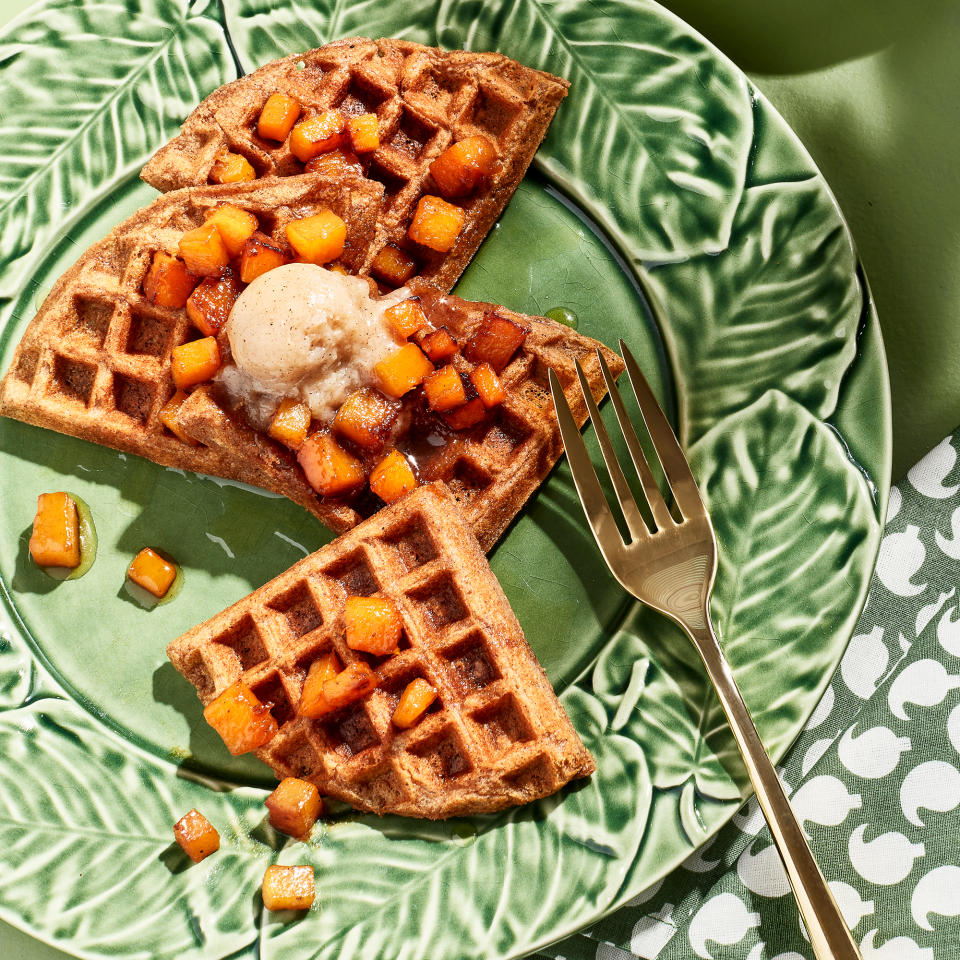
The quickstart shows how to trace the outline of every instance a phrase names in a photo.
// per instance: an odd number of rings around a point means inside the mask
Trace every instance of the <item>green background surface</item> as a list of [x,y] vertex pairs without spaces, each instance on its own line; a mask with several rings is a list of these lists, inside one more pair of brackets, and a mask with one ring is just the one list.
[[[701,31],[742,67],[796,130],[831,185],[850,224],[876,297],[890,365],[894,408],[894,476],[905,469],[957,424],[960,402],[960,349],[952,333],[960,283],[960,185],[956,160],[960,147],[956,92],[960,87],[960,8],[951,0],[928,0],[920,6],[888,0],[752,0],[665,0],[665,4]],[[52,960],[63,955],[10,928],[0,925],[0,943],[4,956],[27,960]],[[0,0],[0,24],[8,21],[29,5],[25,0]]]

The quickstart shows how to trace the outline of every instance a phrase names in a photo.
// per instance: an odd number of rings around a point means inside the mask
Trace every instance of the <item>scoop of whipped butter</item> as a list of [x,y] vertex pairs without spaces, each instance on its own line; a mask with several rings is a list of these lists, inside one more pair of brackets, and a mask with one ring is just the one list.
[[275,268],[257,278],[240,294],[231,311],[225,327],[233,360],[222,368],[218,378],[234,403],[243,403],[248,417],[259,429],[267,426],[282,398],[292,398],[306,403],[315,419],[329,419],[349,393],[371,382],[373,366],[399,345],[384,315],[386,309],[409,295],[402,288],[381,299],[372,299],[367,281],[338,273],[310,264],[290,264]]

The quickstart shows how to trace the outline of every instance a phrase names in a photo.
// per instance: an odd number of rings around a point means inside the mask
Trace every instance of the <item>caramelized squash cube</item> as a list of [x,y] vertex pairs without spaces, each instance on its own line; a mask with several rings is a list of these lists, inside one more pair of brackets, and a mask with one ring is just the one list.
[[286,139],[301,113],[301,106],[297,100],[284,94],[277,93],[270,96],[264,105],[258,118],[257,133],[262,138],[282,142]]
[[417,487],[419,483],[413,470],[406,458],[399,451],[394,450],[375,466],[370,477],[370,486],[373,493],[386,503],[393,503],[408,492]]
[[338,148],[314,157],[306,163],[306,172],[320,173],[329,178],[333,179],[350,174],[362,174],[363,167],[359,159],[354,152],[344,148]]
[[78,513],[75,501],[65,492],[41,493],[37,500],[37,508],[29,544],[31,557],[37,565],[48,567],[77,568],[81,562],[81,556]]
[[453,357],[458,352],[458,345],[449,330],[445,326],[441,327],[426,334],[419,339],[419,345],[423,351],[433,363],[440,363]]
[[199,276],[217,276],[229,263],[230,255],[220,233],[215,224],[208,222],[183,234],[179,242],[179,252],[189,272]]
[[393,724],[402,729],[407,729],[417,722],[437,698],[437,690],[423,678],[417,677],[407,684],[400,697],[392,717]]
[[251,181],[256,179],[256,173],[253,167],[245,157],[236,153],[228,152],[216,160],[212,166],[209,175],[210,182],[217,184],[222,184]]
[[309,483],[321,496],[332,497],[344,496],[355,491],[365,483],[366,477],[361,462],[341,447],[327,430],[322,430],[309,435],[300,448],[297,455],[298,461]]
[[332,679],[341,672],[341,665],[335,652],[331,651],[315,659],[309,667],[302,691],[298,709],[298,715],[314,719],[323,716],[332,710],[323,694],[323,686],[327,681]]
[[445,412],[466,403],[467,397],[460,373],[453,366],[449,364],[430,374],[424,381],[424,393],[431,408],[437,412]]
[[266,799],[265,804],[269,812],[269,820],[274,828],[297,839],[307,839],[314,824],[323,811],[322,801],[317,787],[308,781],[293,777],[286,777]]
[[198,441],[180,429],[177,419],[177,412],[184,401],[188,398],[188,394],[183,390],[177,390],[158,413],[158,418],[162,424],[183,442],[191,446],[198,446]]
[[292,221],[286,225],[286,236],[297,255],[305,261],[319,265],[325,264],[338,258],[344,250],[347,229],[344,221],[331,211],[327,210],[315,215]]
[[444,253],[452,249],[465,222],[465,211],[461,208],[451,204],[439,197],[424,194],[419,200],[408,233],[410,239],[437,252]]
[[297,911],[308,910],[313,904],[315,897],[314,871],[312,866],[298,865],[294,866],[272,865],[266,869],[262,883],[261,891],[264,907],[269,911]]
[[446,422],[455,430],[464,430],[474,426],[484,420],[488,411],[479,397],[474,397],[465,404],[443,415]]
[[330,710],[338,710],[362,699],[376,687],[378,680],[377,676],[372,669],[363,662],[358,661],[350,664],[333,678],[326,681],[323,686],[323,695]]
[[299,449],[306,439],[311,421],[311,413],[306,404],[291,398],[285,398],[280,404],[272,420],[268,430],[269,436],[294,450]]
[[430,165],[430,173],[440,192],[444,197],[455,198],[469,194],[487,177],[495,170],[497,163],[497,155],[495,147],[485,136],[472,136],[453,144],[441,153]]
[[400,287],[410,279],[416,271],[416,263],[410,256],[393,244],[388,243],[378,253],[372,262],[370,269],[374,277],[393,287]]
[[388,437],[399,413],[399,405],[372,388],[361,388],[348,396],[338,410],[333,422],[333,429],[342,436],[364,449],[370,449],[382,446]]
[[433,370],[433,366],[416,345],[412,343],[407,343],[381,361],[374,365],[374,372],[384,393],[391,397],[398,399],[423,382]]
[[377,656],[384,656],[396,652],[402,632],[402,623],[399,612],[391,600],[379,597],[355,597],[347,597],[344,612],[344,618],[347,647]]
[[230,753],[234,755],[239,755],[263,746],[273,738],[278,730],[277,722],[270,712],[270,707],[260,701],[246,683],[237,679],[204,708],[204,718],[221,737]]
[[199,813],[196,809],[192,809],[177,821],[173,828],[174,836],[178,844],[194,863],[198,863],[220,848],[220,837],[218,832],[203,815]]
[[242,290],[242,286],[230,268],[226,268],[221,275],[205,277],[196,287],[187,301],[186,308],[188,316],[196,328],[206,336],[216,337],[229,316],[231,310]]
[[284,250],[272,240],[261,233],[256,233],[244,243],[241,253],[240,270],[240,279],[244,284],[248,284],[264,273],[290,262],[290,258]]
[[462,352],[465,359],[476,364],[488,363],[498,375],[506,367],[514,353],[521,346],[529,332],[528,328],[516,321],[493,312],[486,312],[479,327],[465,345]]
[[146,547],[139,552],[128,567],[127,576],[130,580],[149,592],[158,599],[164,597],[172,585],[177,575],[177,569],[175,565],[164,558],[151,548]]
[[506,392],[498,376],[489,363],[483,362],[473,369],[469,375],[478,395],[488,409],[501,404],[506,398]]
[[318,155],[341,147],[346,139],[346,121],[342,114],[334,110],[327,110],[297,124],[291,131],[289,142],[290,149],[296,158],[305,163]]
[[429,323],[418,298],[411,298],[400,302],[387,309],[384,314],[396,333],[404,339],[408,339]]
[[225,204],[216,208],[207,218],[205,222],[216,226],[231,258],[239,256],[247,239],[255,233],[258,227],[257,217],[252,213],[229,204]]
[[220,354],[217,340],[210,335],[205,338],[189,342],[176,347],[171,352],[171,372],[174,384],[181,391],[189,387],[208,380],[214,376],[220,367]]
[[357,153],[366,153],[374,151],[380,146],[379,129],[379,122],[376,114],[369,113],[350,117],[347,123],[348,133],[353,150]]
[[183,308],[200,278],[191,274],[183,261],[167,253],[158,251],[154,255],[152,262],[143,284],[144,295],[151,302],[160,307]]

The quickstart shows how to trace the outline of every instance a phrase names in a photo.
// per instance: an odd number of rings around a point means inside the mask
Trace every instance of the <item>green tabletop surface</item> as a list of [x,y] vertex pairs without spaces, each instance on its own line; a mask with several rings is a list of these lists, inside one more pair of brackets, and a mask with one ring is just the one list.
[[[960,8],[954,0],[927,0],[922,4],[905,4],[893,0],[768,0],[660,0],[708,38],[745,71],[796,131],[830,184],[849,223],[877,302],[890,370],[893,401],[893,475],[897,477],[960,422],[960,337],[954,336],[960,290],[960,177],[956,174],[960,140],[955,92],[960,88]],[[54,960],[66,955],[0,923],[0,954],[12,960]],[[0,0],[0,25],[5,25],[29,6],[28,0]]]

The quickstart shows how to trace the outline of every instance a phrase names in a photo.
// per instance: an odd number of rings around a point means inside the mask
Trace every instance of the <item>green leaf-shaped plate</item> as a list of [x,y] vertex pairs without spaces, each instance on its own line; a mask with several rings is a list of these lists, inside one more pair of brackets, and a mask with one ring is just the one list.
[[[206,92],[265,61],[345,35],[403,36],[448,47],[495,49],[573,82],[530,173],[458,286],[458,292],[538,314],[560,305],[576,312],[581,330],[614,346],[619,335],[631,344],[677,422],[714,515],[723,550],[714,610],[719,630],[767,745],[779,756],[807,718],[840,656],[865,596],[887,495],[890,411],[884,360],[873,305],[846,228],[825,183],[786,126],[738,70],[676,18],[651,2],[512,0],[407,3],[288,0],[47,0],[0,36],[4,84],[4,151],[0,161],[0,361],[5,369],[17,339],[51,283],[88,244],[152,196],[136,171]],[[6,622],[0,641],[0,917],[67,952],[84,956],[339,958],[458,960],[519,956],[590,922],[632,896],[694,851],[734,810],[745,783],[711,692],[689,646],[664,620],[632,604],[602,567],[562,464],[525,509],[491,559],[525,630],[599,766],[593,779],[548,801],[501,815],[440,824],[340,814],[299,845],[274,834],[263,817],[270,774],[253,760],[231,758],[203,722],[194,692],[165,662],[165,643],[320,546],[328,535],[294,505],[246,488],[170,470],[68,438],[5,420],[0,425],[0,573]],[[90,505],[100,539],[96,564],[80,579],[57,583],[31,565],[25,548],[37,493],[68,488]],[[320,898],[302,918],[266,915],[257,894],[262,869],[272,861],[315,864]],[[176,599],[146,611],[123,588],[129,557],[148,544],[174,554],[186,573]],[[221,851],[190,867],[172,844],[171,823],[195,805],[221,829]]]

